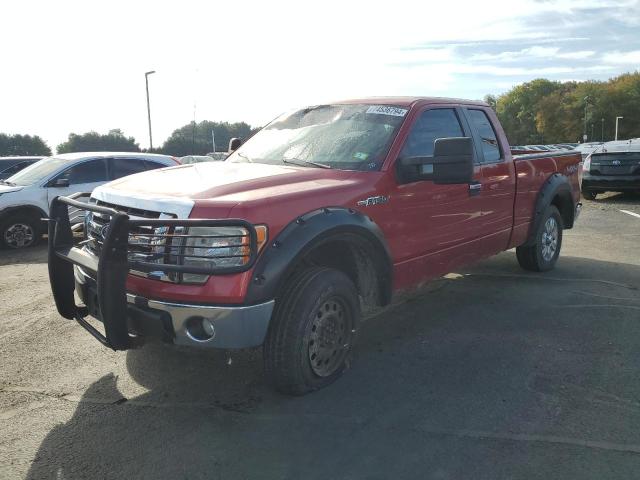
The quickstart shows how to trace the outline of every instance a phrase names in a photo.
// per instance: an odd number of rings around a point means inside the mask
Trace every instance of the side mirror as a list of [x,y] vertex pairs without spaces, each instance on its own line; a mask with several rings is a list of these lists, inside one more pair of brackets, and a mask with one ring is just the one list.
[[473,154],[473,143],[470,137],[455,137],[453,138],[440,138],[435,140],[433,156],[406,157],[398,159],[398,167],[401,180],[407,183],[420,180],[429,180],[437,184],[459,184],[470,183],[473,178],[474,167]]
[[228,151],[227,152],[232,153],[240,147],[242,143],[242,139],[233,137],[229,142]]
[[65,188],[69,187],[70,183],[68,178],[58,178],[48,184],[50,187],[59,188]]

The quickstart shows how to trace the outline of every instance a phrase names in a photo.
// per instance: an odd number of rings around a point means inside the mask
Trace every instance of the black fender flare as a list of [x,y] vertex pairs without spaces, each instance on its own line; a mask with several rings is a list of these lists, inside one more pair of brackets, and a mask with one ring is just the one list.
[[567,177],[559,173],[555,173],[549,177],[542,187],[537,198],[533,216],[534,216],[526,242],[522,245],[529,246],[535,244],[535,235],[539,228],[545,210],[553,201],[558,195],[567,202],[570,202],[571,208],[569,212],[561,212],[565,224],[564,228],[572,228],[575,211],[575,205],[572,194],[572,187]]
[[393,270],[391,256],[383,233],[371,218],[355,210],[342,207],[328,207],[312,211],[301,216],[287,225],[275,239],[270,240],[264,251],[260,256],[253,271],[253,277],[247,289],[245,304],[255,304],[274,299],[287,278],[313,249],[329,242],[339,240],[358,243],[367,253],[367,260],[372,260],[377,275],[378,299],[381,305],[387,305],[391,299]]
[[16,205],[10,206],[0,211],[0,220],[5,218],[21,211],[27,211],[31,214],[39,215],[39,218],[47,218],[49,215],[41,208],[37,206],[29,204],[22,205]]

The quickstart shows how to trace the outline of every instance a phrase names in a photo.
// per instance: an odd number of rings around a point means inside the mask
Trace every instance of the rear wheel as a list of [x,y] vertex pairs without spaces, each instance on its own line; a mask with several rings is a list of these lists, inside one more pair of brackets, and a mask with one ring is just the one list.
[[264,363],[267,376],[276,389],[285,394],[302,395],[330,384],[340,377],[348,366],[360,318],[359,298],[353,282],[343,273],[337,270],[320,267],[310,267],[287,282],[280,299],[276,300],[276,306],[264,346]]
[[539,226],[535,234],[535,243],[532,245],[521,246],[516,248],[517,258],[521,267],[526,270],[535,271],[547,271],[553,269],[557,261],[560,252],[562,241],[563,224],[561,215],[556,207],[552,205],[545,210]]
[[586,190],[582,190],[582,195],[585,199],[590,200],[595,200],[597,195],[597,193],[591,190],[590,190],[584,189]]
[[41,220],[34,216],[24,215],[13,215],[0,221],[0,246],[7,248],[18,249],[32,246],[38,243],[42,235],[42,231]]

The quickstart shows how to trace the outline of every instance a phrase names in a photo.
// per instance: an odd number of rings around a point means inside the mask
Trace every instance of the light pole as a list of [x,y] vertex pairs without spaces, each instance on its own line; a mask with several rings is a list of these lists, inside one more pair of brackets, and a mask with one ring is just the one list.
[[616,118],[615,131],[615,140],[618,140],[618,127],[619,119],[623,119],[625,117],[621,116],[617,116]]
[[152,134],[151,120],[150,107],[149,90],[148,83],[148,76],[155,73],[155,71],[149,71],[145,73],[146,95],[147,100],[148,120],[149,137],[150,151],[153,151]]
[[604,118],[601,118],[601,141],[604,142]]
[[589,96],[585,96],[584,99],[585,104],[584,117],[584,123],[583,138],[583,142],[587,142],[587,111]]

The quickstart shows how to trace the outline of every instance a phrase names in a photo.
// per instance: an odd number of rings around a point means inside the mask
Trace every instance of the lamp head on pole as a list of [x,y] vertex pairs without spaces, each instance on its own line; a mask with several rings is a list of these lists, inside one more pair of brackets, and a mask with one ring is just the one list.
[[145,76],[149,76],[148,75],[156,73],[155,71],[147,71],[149,72],[145,72]]

